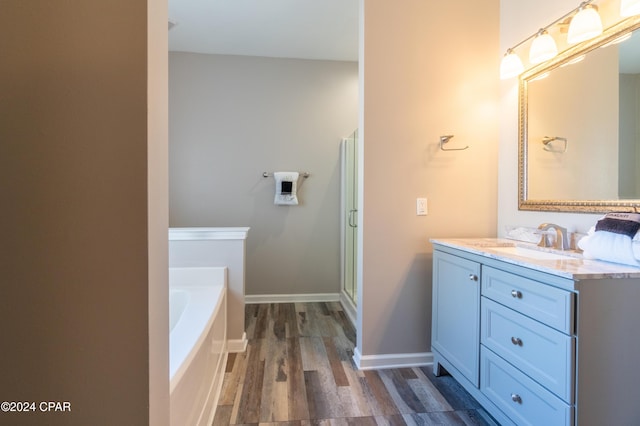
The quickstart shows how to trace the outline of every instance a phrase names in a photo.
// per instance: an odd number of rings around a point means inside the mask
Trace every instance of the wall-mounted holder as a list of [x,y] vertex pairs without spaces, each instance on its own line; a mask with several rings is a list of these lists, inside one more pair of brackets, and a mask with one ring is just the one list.
[[[263,172],[262,174],[263,178],[267,178],[274,175],[273,174],[272,172]],[[299,172],[299,173],[302,177],[306,179],[307,178],[311,175],[310,174],[309,172]]]
[[[567,138],[560,137],[554,136],[553,137],[545,136],[542,140],[543,148],[545,151],[559,153],[564,153],[567,151],[568,143]],[[553,141],[559,141],[563,142],[563,147],[560,149],[554,148]]]
[[444,148],[444,144],[448,143],[454,136],[455,135],[443,135],[441,136],[440,137],[440,150],[445,151],[460,151],[468,149],[469,148],[468,144],[466,147],[462,148]]

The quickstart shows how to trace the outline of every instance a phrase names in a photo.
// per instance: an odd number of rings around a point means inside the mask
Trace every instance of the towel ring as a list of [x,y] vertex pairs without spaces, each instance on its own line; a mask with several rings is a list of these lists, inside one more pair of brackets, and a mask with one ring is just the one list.
[[440,137],[440,150],[445,151],[460,151],[468,149],[469,148],[468,144],[466,147],[462,148],[444,148],[444,144],[448,143],[454,136],[455,135],[443,135],[441,136]]
[[[555,136],[550,137],[546,136],[542,138],[543,150],[550,152],[563,153],[567,151],[568,146],[568,142],[567,138]],[[557,140],[565,143],[562,150],[553,149],[553,145],[552,143]]]

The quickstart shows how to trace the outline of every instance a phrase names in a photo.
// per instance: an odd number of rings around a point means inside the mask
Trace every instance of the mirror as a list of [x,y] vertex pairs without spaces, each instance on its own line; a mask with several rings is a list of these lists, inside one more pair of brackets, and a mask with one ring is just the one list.
[[[519,99],[519,210],[581,212],[640,211],[640,30],[640,17],[636,16],[613,26],[598,37],[570,48],[556,57],[525,72],[520,76]],[[630,33],[632,38],[616,44],[611,43]]]

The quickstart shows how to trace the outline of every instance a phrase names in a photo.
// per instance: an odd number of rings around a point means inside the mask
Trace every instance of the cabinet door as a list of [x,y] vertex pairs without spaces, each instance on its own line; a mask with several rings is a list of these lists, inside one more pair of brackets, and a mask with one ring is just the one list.
[[433,260],[432,348],[456,368],[472,383],[477,387],[479,383],[479,326],[480,288],[479,284],[480,264],[460,257],[435,250]]

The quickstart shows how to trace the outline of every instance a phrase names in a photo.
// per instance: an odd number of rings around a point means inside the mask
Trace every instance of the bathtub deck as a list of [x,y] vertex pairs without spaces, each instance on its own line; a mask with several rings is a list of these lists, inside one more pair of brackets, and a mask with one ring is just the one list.
[[339,303],[304,303],[300,304],[273,304],[247,305],[245,322],[247,326],[248,349],[243,353],[229,355],[222,392],[213,425],[284,423],[288,425],[348,425],[450,424],[455,425],[493,425],[492,420],[469,394],[449,376],[434,377],[430,368],[410,368],[366,371],[358,371],[352,360],[355,338],[355,333]]

